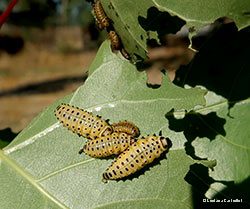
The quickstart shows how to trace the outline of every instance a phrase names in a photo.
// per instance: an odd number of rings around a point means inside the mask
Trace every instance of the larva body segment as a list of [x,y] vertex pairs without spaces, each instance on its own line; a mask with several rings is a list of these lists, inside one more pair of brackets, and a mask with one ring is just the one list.
[[96,26],[97,24],[98,29],[102,30],[103,28],[111,26],[110,25],[110,21],[108,17],[106,15],[104,11],[100,1],[98,0],[94,5],[94,11],[96,22]]
[[118,154],[122,152],[126,149],[133,143],[134,143],[134,139],[129,135],[125,133],[117,133],[115,132],[110,135],[95,139],[92,140],[87,142],[86,143],[80,153],[83,151],[87,154],[94,157],[106,157],[111,155]]
[[169,139],[161,136],[148,136],[150,137],[140,139],[136,142],[132,144],[129,148],[119,155],[119,156],[107,170],[103,174],[103,181],[105,182],[106,180],[113,179],[119,179],[127,176],[139,170],[145,166],[146,165],[150,163],[156,158],[157,158],[165,151],[169,148],[171,143]]
[[113,124],[112,127],[113,131],[118,132],[122,132],[132,136],[133,137],[137,137],[139,135],[139,131],[137,127],[132,123],[127,121],[120,121],[120,122]]
[[118,50],[120,48],[121,44],[120,39],[118,35],[115,31],[111,30],[108,35],[110,40],[111,40],[111,48],[114,50]]
[[108,125],[106,121],[95,115],[79,108],[64,104],[60,104],[56,109],[55,113],[58,120],[66,127],[73,132],[88,138],[94,139],[98,137],[109,135],[113,132],[112,127]]

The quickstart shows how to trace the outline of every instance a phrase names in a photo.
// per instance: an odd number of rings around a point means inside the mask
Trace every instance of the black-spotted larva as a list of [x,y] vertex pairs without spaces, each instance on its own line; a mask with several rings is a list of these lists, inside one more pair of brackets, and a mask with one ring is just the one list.
[[100,117],[76,107],[65,104],[60,104],[56,109],[55,113],[58,120],[66,127],[73,132],[88,138],[95,139],[95,138],[104,136],[109,135],[113,132],[112,127],[108,125],[108,123],[104,120],[100,118]]
[[118,133],[114,132],[113,134],[102,137],[88,141],[84,146],[82,150],[81,149],[79,153],[85,152],[87,154],[94,157],[106,157],[111,155],[118,154],[122,152],[128,148],[135,140],[129,135],[125,133]]
[[150,137],[140,139],[136,142],[132,144],[129,148],[119,155],[119,156],[113,163],[103,174],[103,181],[105,182],[110,179],[119,179],[127,176],[139,170],[146,165],[152,162],[154,159],[159,157],[162,153],[168,149],[171,145],[170,139],[160,136],[148,136]]
[[132,123],[127,121],[122,121],[117,123],[116,123],[112,125],[112,127],[113,131],[118,132],[122,132],[132,136],[133,137],[137,137],[139,135],[139,131],[137,127]]
[[99,30],[101,30],[106,27],[109,27],[110,25],[110,21],[108,17],[106,15],[104,11],[100,1],[98,0],[94,5],[94,12],[96,21],[96,25]]
[[112,50],[118,50],[120,48],[121,44],[120,39],[117,33],[113,30],[110,30],[108,35],[110,40],[111,40],[111,46]]

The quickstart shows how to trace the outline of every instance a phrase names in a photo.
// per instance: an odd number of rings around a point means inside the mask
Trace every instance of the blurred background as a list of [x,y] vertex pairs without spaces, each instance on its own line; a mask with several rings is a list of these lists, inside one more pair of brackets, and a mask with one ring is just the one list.
[[[14,8],[12,12],[0,30],[0,130],[11,128],[13,132],[18,133],[24,128],[41,112],[47,107],[60,98],[75,91],[81,85],[82,85],[87,77],[87,70],[93,60],[100,45],[107,37],[106,31],[99,32],[95,27],[95,23],[92,14],[92,7],[89,2],[82,0],[21,0]],[[194,52],[188,49],[189,42],[187,36],[187,30],[183,29],[184,30],[176,35],[170,34],[161,39],[163,45],[156,48],[154,43],[149,44],[149,55],[150,59],[145,65],[147,69],[148,77],[148,83],[153,85],[161,83],[161,75],[160,70],[166,69],[171,79],[174,79],[176,69],[182,64],[188,64],[194,55]],[[8,6],[10,0],[0,0],[0,15]]]

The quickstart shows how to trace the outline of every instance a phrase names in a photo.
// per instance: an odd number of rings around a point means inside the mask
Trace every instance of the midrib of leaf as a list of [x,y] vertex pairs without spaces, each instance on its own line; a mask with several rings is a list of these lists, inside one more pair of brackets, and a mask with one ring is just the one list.
[[1,150],[0,151],[0,156],[1,160],[2,160],[13,169],[28,182],[32,185],[38,190],[45,196],[59,206],[64,209],[70,209],[64,205],[60,202],[43,188],[42,186],[37,183],[36,179],[20,167],[12,160]]
[[23,142],[11,148],[4,150],[6,149],[3,149],[5,154],[10,154],[12,152],[16,151],[25,147],[34,142],[42,136],[43,136],[54,130],[55,128],[59,127],[60,124],[61,123],[57,122],[55,123],[44,130],[29,138]]

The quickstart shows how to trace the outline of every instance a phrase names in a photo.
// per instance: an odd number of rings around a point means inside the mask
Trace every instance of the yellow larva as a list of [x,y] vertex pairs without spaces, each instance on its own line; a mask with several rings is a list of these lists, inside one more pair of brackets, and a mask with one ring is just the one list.
[[112,129],[116,132],[122,132],[132,136],[133,137],[137,137],[139,135],[139,131],[137,127],[132,123],[127,121],[123,121],[116,123],[112,125]]
[[110,21],[108,17],[106,15],[104,11],[100,1],[98,0],[94,5],[94,11],[96,22],[96,26],[101,30],[105,27],[109,27],[110,25]]
[[76,107],[65,104],[60,104],[56,109],[55,113],[58,120],[66,127],[73,132],[88,138],[94,139],[98,137],[109,135],[113,132],[112,127],[108,125],[106,121],[100,118],[100,117]]
[[103,174],[103,181],[105,182],[110,179],[119,179],[127,176],[139,170],[146,165],[152,162],[154,159],[159,157],[162,153],[168,149],[171,145],[170,139],[160,136],[148,136],[150,137],[140,139],[136,142],[132,144],[129,148],[119,155],[119,156],[113,163]]
[[133,143],[134,143],[134,139],[129,135],[125,133],[118,133],[114,132],[113,134],[95,139],[91,140],[87,142],[86,143],[83,148],[79,153],[85,152],[87,154],[94,157],[104,157],[109,156],[114,154],[118,154],[122,152]]
[[111,46],[112,50],[118,50],[120,48],[121,44],[120,39],[118,35],[115,31],[111,30],[108,35],[109,35],[109,39],[111,40]]

